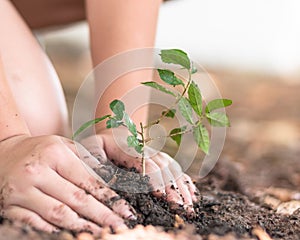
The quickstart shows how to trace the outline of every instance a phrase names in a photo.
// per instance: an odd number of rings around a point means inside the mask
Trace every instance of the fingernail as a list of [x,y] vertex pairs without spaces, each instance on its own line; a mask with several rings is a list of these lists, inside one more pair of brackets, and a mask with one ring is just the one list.
[[137,220],[137,217],[135,215],[132,214],[128,216],[127,219],[130,220],[135,220],[133,221]]
[[55,227],[54,229],[53,227],[52,233],[58,233],[62,231],[58,228],[56,227]]
[[195,216],[195,211],[193,207],[194,206],[189,205],[185,205],[187,206],[184,206],[185,209],[187,213],[187,215],[190,219],[191,218]]
[[133,207],[129,205],[129,209],[125,212],[128,212],[125,214],[129,217],[126,218],[129,220],[137,220],[136,212],[134,208]]

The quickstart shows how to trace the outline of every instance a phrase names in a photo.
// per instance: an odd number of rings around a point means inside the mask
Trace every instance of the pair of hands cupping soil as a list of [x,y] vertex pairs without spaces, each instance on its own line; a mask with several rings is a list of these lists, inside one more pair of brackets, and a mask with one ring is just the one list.
[[[115,192],[108,187],[104,180],[96,179],[89,173],[79,157],[76,147],[72,141],[63,137],[53,136],[34,137],[23,135],[13,137],[1,143],[1,156],[7,156],[5,161],[1,161],[1,192],[1,215],[7,218],[24,222],[46,231],[57,231],[61,228],[69,229],[75,231],[90,231],[97,235],[101,233],[102,227],[109,226],[116,230],[127,228],[123,220],[137,220],[136,213],[130,205]],[[193,202],[197,201],[197,191],[189,176],[183,174],[179,165],[170,157],[163,153],[158,153],[152,159],[148,159],[146,168],[148,173],[153,173],[150,179],[151,186],[160,186],[160,189],[153,189],[153,194],[159,197],[164,197],[174,209],[182,207],[189,213],[193,214]],[[83,159],[93,168],[97,169],[107,161],[106,153],[109,159],[115,159],[116,165],[122,165],[127,168],[135,168],[140,171],[140,162],[127,156],[122,151],[118,151],[111,134],[104,134],[95,138],[100,147],[95,148],[95,139],[86,139],[83,143],[87,149],[81,148],[80,152],[84,154]],[[103,162],[99,163],[93,155]],[[10,152],[13,154],[5,154]]]

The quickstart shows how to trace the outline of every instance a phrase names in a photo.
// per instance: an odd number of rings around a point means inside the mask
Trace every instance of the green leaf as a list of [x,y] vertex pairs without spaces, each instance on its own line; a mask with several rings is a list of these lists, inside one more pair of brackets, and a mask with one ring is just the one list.
[[181,138],[183,134],[184,133],[181,133],[185,131],[187,127],[185,126],[184,126],[180,128],[173,128],[175,129],[171,130],[169,136],[170,134],[171,139],[173,139],[177,144],[179,146],[181,142]]
[[122,101],[115,99],[117,100],[113,100],[110,104],[110,108],[113,112],[115,114],[115,118],[118,120],[122,120],[123,118],[124,113],[125,109],[124,103]]
[[137,131],[136,126],[129,116],[125,111],[124,114],[124,120],[126,125],[128,129],[131,133],[133,136],[137,137]]
[[187,54],[183,51],[178,49],[170,49],[166,50],[161,50],[161,51],[160,55],[163,62],[165,63],[169,63],[181,65],[183,67],[189,70],[191,66],[190,59],[189,59]]
[[193,124],[192,114],[193,114],[192,108],[189,102],[185,97],[181,97],[178,103],[179,110],[182,115],[186,120],[188,122],[191,124]]
[[209,154],[210,141],[209,136],[208,130],[202,125],[200,125],[196,127],[193,127],[193,136],[195,141],[200,148],[204,153]]
[[142,153],[143,151],[143,144],[141,144],[138,138],[134,136],[130,135],[132,136],[128,136],[127,139],[127,143],[128,147],[133,147],[138,153]]
[[127,143],[128,147],[135,147],[139,145],[139,141],[138,138],[132,135],[130,136],[128,136],[127,139]]
[[173,72],[169,70],[157,69],[158,72],[161,79],[168,84],[173,85],[173,86],[180,85],[184,86],[184,84],[181,79],[180,79],[175,76],[174,72]]
[[107,120],[106,124],[106,128],[116,128],[120,126],[121,124],[122,126],[122,122],[121,121],[116,119],[117,118],[112,118],[108,120]]
[[135,150],[139,153],[141,154],[143,152],[143,148],[144,148],[142,144],[138,144],[140,145],[135,146]]
[[210,124],[215,127],[228,127],[230,126],[230,122],[228,117],[225,113],[221,112],[213,112],[211,113],[207,113],[206,116]]
[[199,88],[195,82],[193,81],[192,81],[189,87],[188,91],[188,95],[189,101],[192,107],[198,116],[201,116],[202,114],[202,97],[201,92]]
[[171,109],[167,111],[163,111],[162,113],[165,117],[174,118],[175,117],[176,109]]
[[206,111],[206,113],[212,112],[214,110],[226,107],[231,105],[232,104],[232,100],[228,99],[215,99],[211,101],[207,104],[205,111]]
[[156,89],[161,91],[162,92],[169,94],[173,96],[176,96],[175,93],[174,93],[163,86],[155,82],[151,81],[149,82],[142,82],[142,84]]
[[73,134],[72,139],[74,139],[82,132],[91,126],[96,124],[104,120],[105,119],[110,117],[112,115],[105,115],[105,116],[91,120],[81,125],[77,131]]

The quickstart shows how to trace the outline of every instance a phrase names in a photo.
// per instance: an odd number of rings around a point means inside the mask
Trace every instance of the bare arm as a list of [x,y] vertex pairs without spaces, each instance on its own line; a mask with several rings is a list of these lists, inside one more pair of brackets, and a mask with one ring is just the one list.
[[[153,47],[154,46],[158,13],[161,0],[129,0],[125,1],[119,0],[112,0],[108,1],[100,0],[87,0],[87,17],[90,28],[92,56],[94,67],[106,59],[115,55],[121,52],[139,48]],[[130,73],[114,82],[108,90],[104,94],[97,109],[96,116],[102,116],[109,113],[108,105],[113,100],[119,98],[130,90],[139,85],[141,81],[151,80],[153,72],[149,71],[141,71]],[[143,121],[146,110],[142,110],[139,116],[136,117],[137,121]],[[101,88],[101,75],[96,83]],[[102,128],[101,124],[98,128]]]
[[14,99],[5,77],[3,64],[0,55],[0,110],[1,108],[0,115],[0,141],[5,140],[11,137],[21,135],[29,134],[29,131],[25,122],[18,110]]
[[148,47],[153,47],[155,38],[157,20],[160,2],[160,0],[128,0],[124,1],[120,0],[112,0],[108,1],[102,0],[87,0],[87,10],[91,36],[92,53],[94,65],[96,65],[106,59],[118,53],[132,49]]

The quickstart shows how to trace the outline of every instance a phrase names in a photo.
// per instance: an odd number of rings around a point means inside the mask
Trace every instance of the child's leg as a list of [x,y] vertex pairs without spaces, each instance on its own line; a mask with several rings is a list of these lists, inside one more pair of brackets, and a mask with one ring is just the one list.
[[5,0],[0,0],[0,14],[1,18],[0,25],[0,54],[4,65],[5,73],[20,111],[25,118],[30,130],[33,135],[54,134],[65,134],[67,131],[67,109],[62,89],[57,75],[49,60],[43,51],[27,26],[9,1]]

